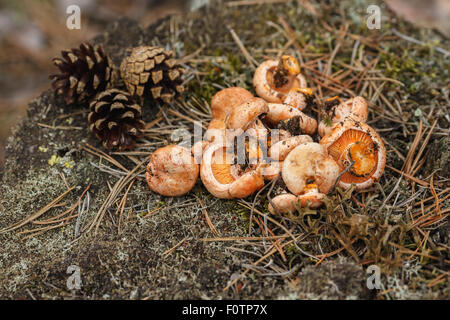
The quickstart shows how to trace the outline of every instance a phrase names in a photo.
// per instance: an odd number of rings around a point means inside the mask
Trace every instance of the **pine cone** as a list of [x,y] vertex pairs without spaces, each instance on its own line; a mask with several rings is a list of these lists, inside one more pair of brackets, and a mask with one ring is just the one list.
[[61,52],[62,58],[54,58],[52,62],[60,69],[61,74],[50,75],[49,78],[53,80],[52,85],[53,90],[59,95],[63,95],[67,104],[78,103],[83,103],[92,99],[98,93],[110,88],[117,78],[117,73],[111,60],[105,53],[102,46],[98,45],[94,47],[88,43],[82,43],[78,49],[74,48],[69,51],[65,50]]
[[141,97],[144,93],[148,93],[155,101],[169,104],[173,101],[174,97],[184,91],[181,77],[184,71],[177,63],[177,61],[173,56],[173,52],[169,52],[159,47],[141,46],[133,49],[130,55],[123,60],[120,67],[120,72],[126,86],[131,94]]
[[145,123],[142,119],[141,108],[134,100],[132,96],[127,92],[116,89],[110,89],[98,94],[90,104],[90,112],[88,118],[90,126],[90,130],[103,142],[103,146],[108,149],[118,148],[120,150],[130,149],[134,148],[135,143],[138,137],[142,136]]

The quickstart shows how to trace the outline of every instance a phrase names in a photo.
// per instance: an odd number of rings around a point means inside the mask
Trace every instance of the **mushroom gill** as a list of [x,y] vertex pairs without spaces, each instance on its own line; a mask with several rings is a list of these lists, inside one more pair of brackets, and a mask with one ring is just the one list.
[[230,184],[236,180],[234,176],[232,175],[231,171],[232,155],[226,152],[226,147],[215,151],[212,157],[211,166],[211,170],[216,180],[221,184]]
[[345,183],[360,183],[370,179],[377,169],[378,157],[378,148],[376,142],[372,140],[369,134],[363,131],[352,129],[348,129],[333,143],[328,147],[328,151],[331,157],[335,159],[340,167],[341,171],[344,171],[347,167],[351,166],[349,170],[342,175],[341,181]]

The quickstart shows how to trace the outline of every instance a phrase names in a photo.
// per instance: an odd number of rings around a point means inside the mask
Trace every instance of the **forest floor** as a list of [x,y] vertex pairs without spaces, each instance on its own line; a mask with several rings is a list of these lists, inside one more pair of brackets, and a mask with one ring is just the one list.
[[[106,152],[88,130],[86,106],[68,106],[48,89],[29,104],[26,119],[15,128],[7,144],[5,169],[1,172],[0,199],[0,298],[29,299],[215,299],[222,298],[245,299],[441,299],[449,296],[450,232],[448,223],[450,187],[449,88],[449,57],[444,54],[450,43],[437,32],[416,27],[396,17],[383,4],[381,30],[368,30],[366,25],[368,1],[342,1],[316,6],[302,5],[298,2],[252,5],[245,2],[217,3],[184,16],[174,15],[143,29],[134,21],[124,19],[112,24],[93,41],[102,44],[117,66],[126,54],[127,49],[143,44],[163,46],[175,50],[187,71],[185,95],[172,105],[161,107],[145,102],[146,135],[132,152]],[[382,137],[387,149],[387,165],[383,177],[369,189],[359,192],[337,190],[328,196],[324,207],[317,210],[303,210],[289,217],[271,216],[266,208],[272,187],[243,200],[219,200],[210,195],[199,181],[190,194],[177,198],[162,197],[151,192],[143,178],[148,157],[157,147],[170,144],[173,130],[183,128],[192,132],[194,120],[206,126],[211,117],[209,103],[214,93],[225,87],[238,86],[253,91],[251,80],[256,66],[269,57],[278,57],[284,53],[297,57],[316,98],[318,109],[312,112],[319,115],[324,99],[337,95],[344,99],[360,94],[370,102],[369,122]],[[373,264],[381,269],[381,290],[368,290],[366,269]],[[81,288],[77,290],[67,288],[69,265],[80,268]]]

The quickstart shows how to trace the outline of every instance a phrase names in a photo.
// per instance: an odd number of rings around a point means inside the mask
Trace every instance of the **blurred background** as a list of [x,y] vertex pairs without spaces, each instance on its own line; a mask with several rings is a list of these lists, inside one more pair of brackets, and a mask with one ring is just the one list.
[[[166,0],[130,0],[124,1],[108,0],[0,0],[0,167],[4,162],[4,146],[12,128],[26,113],[27,104],[44,90],[50,88],[50,81],[48,75],[57,71],[52,62],[52,58],[60,55],[61,50],[78,46],[83,41],[89,40],[103,31],[106,25],[122,16],[127,16],[136,20],[145,27],[170,14],[178,14],[190,9],[192,5],[197,5],[202,1]],[[66,20],[68,16],[65,9],[71,5],[78,5],[81,9],[81,30],[69,30],[66,26]]]
[[[78,46],[81,42],[92,38],[103,31],[106,25],[122,16],[127,16],[138,21],[143,28],[170,14],[179,14],[185,11],[194,9],[208,2],[208,0],[129,0],[125,1],[113,0],[0,0],[0,168],[4,162],[4,146],[12,128],[26,113],[27,103],[50,86],[48,75],[56,71],[51,59],[59,55],[61,50]],[[421,27],[434,28],[446,37],[450,36],[450,0],[384,0],[388,7],[402,17]],[[66,28],[67,6],[76,4],[81,8],[81,30],[70,30]],[[253,0],[249,2],[297,1],[310,4],[320,9],[320,0]]]

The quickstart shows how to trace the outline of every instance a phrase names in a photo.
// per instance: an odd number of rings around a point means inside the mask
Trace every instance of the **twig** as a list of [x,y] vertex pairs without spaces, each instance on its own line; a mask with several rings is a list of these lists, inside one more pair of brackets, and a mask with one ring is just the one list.
[[334,192],[336,186],[344,174],[350,170],[353,166],[355,164],[355,160],[353,160],[338,176],[335,181],[332,188],[331,189],[330,193]]
[[205,207],[204,206],[203,202],[195,195],[193,196],[196,198],[200,205],[205,216],[207,223],[211,230],[216,236],[220,236],[219,232],[217,230],[213,224]]
[[68,126],[53,126],[41,123],[37,123],[38,126],[50,129],[59,130],[83,130],[83,128],[82,127]]
[[187,237],[186,237],[183,239],[174,246],[163,253],[164,259],[165,259],[178,247],[189,238]]
[[135,180],[131,180],[131,181],[122,199],[118,209],[120,209],[120,212],[118,224],[118,235],[120,235],[121,231],[121,223],[124,209],[127,198],[128,193],[131,188],[133,185]]
[[247,61],[252,69],[255,70],[257,65],[258,65],[257,61],[251,56],[236,33],[230,26],[227,26],[227,27],[231,34],[233,39],[236,43]]
[[206,242],[225,241],[253,241],[270,240],[274,240],[281,239],[289,237],[288,235],[280,235],[278,236],[265,236],[257,237],[259,236],[251,237],[245,237],[247,236],[239,237],[230,237],[210,238],[204,238],[198,240]]
[[[426,43],[411,37],[403,34],[396,30],[397,29],[392,29],[392,32],[397,36],[403,39],[404,40],[417,44],[422,45],[426,45]],[[435,50],[440,53],[446,55],[444,56],[449,56],[450,54],[450,52],[440,47],[434,47]]]
[[30,216],[21,221],[14,224],[4,229],[0,230],[0,233],[4,233],[8,232],[13,231],[40,217],[41,216],[49,210],[75,188],[75,186],[74,186],[67,190],[48,204],[38,211]]
[[395,168],[388,165],[386,165],[386,168],[388,168],[400,174],[403,174],[405,178],[409,179],[423,186],[427,187],[430,185],[427,182],[423,181],[412,176]]
[[292,0],[241,0],[239,1],[231,1],[227,3],[227,6],[231,7],[240,6],[253,5],[268,4],[285,3],[294,1]]

